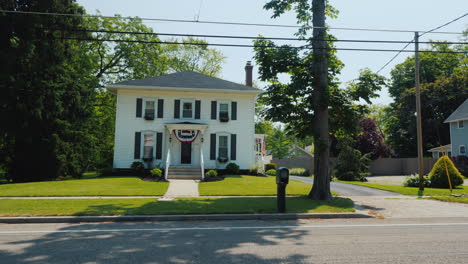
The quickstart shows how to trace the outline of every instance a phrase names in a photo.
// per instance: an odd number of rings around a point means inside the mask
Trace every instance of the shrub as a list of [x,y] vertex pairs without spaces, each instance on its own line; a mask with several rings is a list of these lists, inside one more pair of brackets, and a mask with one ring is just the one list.
[[452,188],[463,184],[463,179],[461,174],[455,166],[451,160],[451,159],[446,156],[442,156],[434,165],[432,169],[429,174],[429,176],[431,183],[431,187],[440,188],[449,188],[449,183],[446,170],[446,165],[447,167],[448,173],[450,177]]
[[157,178],[161,178],[162,176],[162,170],[158,168],[155,168],[151,170],[150,173],[152,177]]
[[256,176],[258,175],[258,168],[257,164],[253,166],[249,169],[249,175]]
[[98,172],[99,176],[109,176],[113,175],[113,171],[112,167],[104,167],[106,168],[102,168],[98,169]]
[[142,162],[136,161],[131,164],[131,168],[136,175],[140,176],[144,174],[144,169],[145,171],[144,164]]
[[[408,177],[407,176],[404,182],[403,181],[403,186],[408,187],[419,187],[420,180],[419,175],[420,174],[413,174]],[[431,182],[429,177],[424,175],[423,180],[424,187],[429,187],[431,186]]]
[[232,162],[227,164],[225,169],[227,174],[233,174],[235,175],[239,173],[239,166],[235,163]]
[[275,169],[271,169],[267,171],[266,170],[266,175],[271,176],[276,176],[276,170]]
[[206,172],[205,175],[206,178],[214,178],[218,176],[218,173],[214,170],[210,170]]
[[338,157],[334,172],[335,177],[339,180],[348,181],[359,180],[364,181],[366,177],[361,177],[360,173],[363,173],[367,171],[370,165],[370,153],[362,155],[360,151],[351,147],[352,143],[353,143],[351,139],[344,138],[340,140],[339,146],[341,150]]
[[310,176],[310,172],[307,169],[303,168],[291,168],[289,171],[290,175],[301,176]]
[[272,169],[276,170],[277,168],[277,164],[273,163],[268,163],[266,164],[265,165],[265,171],[268,171]]

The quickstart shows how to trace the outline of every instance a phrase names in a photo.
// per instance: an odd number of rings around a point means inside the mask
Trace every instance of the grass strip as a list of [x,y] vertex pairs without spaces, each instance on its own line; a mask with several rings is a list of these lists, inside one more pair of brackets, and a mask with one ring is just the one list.
[[[240,197],[238,198],[188,198],[178,199],[171,201],[158,201],[154,199],[145,198],[141,199],[33,199],[6,199],[0,200],[0,216],[6,217],[21,216],[88,216],[111,215],[160,215],[183,214],[227,214],[250,213],[275,213],[277,209],[276,206],[276,198],[270,197]],[[286,201],[287,212],[294,213],[313,213],[336,212],[354,212],[354,205],[351,199],[337,197],[332,202],[310,200],[306,197],[288,197]]]
[[160,196],[165,193],[169,185],[167,182],[150,182],[144,181],[137,177],[109,177],[95,178],[91,178],[56,181],[50,181],[23,183],[7,184],[0,185],[0,196],[4,197],[21,196],[25,197],[62,196],[149,196]]
[[434,196],[429,198],[430,199],[436,200],[449,202],[464,203],[468,203],[468,197],[464,197],[446,196]]

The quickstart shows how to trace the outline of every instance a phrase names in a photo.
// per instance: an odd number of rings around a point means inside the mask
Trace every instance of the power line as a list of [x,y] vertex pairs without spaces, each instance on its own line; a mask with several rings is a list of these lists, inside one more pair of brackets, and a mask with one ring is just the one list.
[[[459,20],[468,15],[468,13],[465,13],[465,14],[450,21],[442,25],[432,29],[428,31],[423,32],[420,36],[422,36],[429,33],[433,33],[434,31],[446,26],[450,24]],[[412,43],[414,42],[414,39],[409,42],[394,56],[377,71],[376,73],[379,73],[387,66],[397,57]],[[419,31],[414,31],[417,32]]]
[[[76,29],[58,29],[61,31],[77,31],[81,32],[102,33],[120,34],[137,35],[169,36],[194,37],[217,38],[240,39],[259,39],[280,40],[303,41],[307,41],[308,39],[295,38],[279,37],[264,37],[244,36],[222,35],[191,34],[175,33],[168,33],[146,32],[125,31],[105,30]],[[391,44],[400,43],[408,43],[408,41],[390,40],[364,40],[330,39],[325,39],[320,41],[335,42],[352,42],[375,43],[387,43]],[[424,44],[436,44],[440,43],[451,44],[468,44],[468,42],[456,42],[428,41],[426,42],[418,42]]]
[[[48,12],[19,11],[13,10],[0,10],[0,12],[8,13],[13,14],[29,14],[40,15],[63,16],[73,16],[78,17],[99,18],[123,19],[132,20],[152,21],[165,22],[188,23],[211,24],[227,25],[248,26],[271,27],[296,28],[300,28],[303,26],[293,25],[276,24],[256,23],[236,22],[214,21],[192,20],[175,19],[155,18],[124,17],[116,16],[91,15],[81,14],[52,13]],[[325,27],[325,28],[335,30],[344,30],[361,31],[382,32],[405,33],[414,32],[418,30],[409,30],[387,29],[363,28],[332,27]],[[438,32],[432,31],[427,33],[440,34],[464,34],[461,32]],[[322,28],[324,27],[320,27],[309,26],[305,28]]]
[[[267,48],[290,49],[311,49],[306,46],[290,46],[286,45],[280,46],[257,45],[237,44],[206,43],[192,42],[156,41],[133,40],[117,39],[110,39],[88,38],[73,38],[65,37],[61,39],[84,41],[88,41],[107,42],[105,41],[114,42],[135,43],[158,44],[171,44],[180,45],[203,46],[209,46],[232,47],[248,47],[252,48],[254,47]],[[332,50],[355,51],[364,51],[387,52],[394,52],[399,50],[389,49],[375,49],[353,48],[327,48],[327,50]],[[419,52],[434,53],[468,53],[468,51],[439,51],[427,50],[423,50]],[[406,50],[403,52],[415,52],[410,50]]]

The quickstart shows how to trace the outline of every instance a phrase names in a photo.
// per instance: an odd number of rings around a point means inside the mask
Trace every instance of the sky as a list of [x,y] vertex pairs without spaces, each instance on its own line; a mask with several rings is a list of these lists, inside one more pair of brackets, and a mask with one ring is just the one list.
[[[272,12],[263,9],[266,0],[159,0],[77,0],[83,6],[89,14],[95,14],[97,9],[104,15],[138,16],[142,18],[156,18],[194,20],[255,23],[296,25],[295,12],[290,12],[276,19],[271,18]],[[326,24],[331,27],[362,28],[391,29],[419,31],[426,31],[446,23],[468,12],[468,1],[464,0],[379,0],[330,0],[329,3],[340,11],[338,19],[327,19]],[[165,22],[146,21],[144,23],[158,33],[169,33],[251,36],[262,35],[266,37],[295,37],[296,28],[264,27]],[[378,70],[394,56],[397,52],[338,51],[338,57],[345,65],[339,77],[343,85],[358,77],[360,69],[368,67],[374,72]],[[247,61],[253,61],[254,67],[254,82],[258,76],[253,59],[253,48],[217,47],[227,58],[223,66],[221,78],[242,84],[245,80],[245,74],[244,67]],[[414,33],[410,32],[401,33],[385,32],[330,30],[339,39],[394,40],[408,41],[414,38]],[[405,44],[390,44],[348,43],[336,43],[337,48],[401,49]],[[468,27],[468,16],[439,30],[451,32],[461,32]],[[442,34],[426,34],[419,41],[438,40],[459,41],[460,35]],[[397,64],[402,62],[412,53],[403,53],[379,73],[389,78],[390,70]],[[250,40],[214,39],[204,39],[209,43],[253,44]],[[380,92],[380,97],[371,101],[376,104],[388,104],[392,101],[386,89]],[[277,42],[283,44],[289,43],[296,45],[300,42]],[[415,46],[411,45],[408,49],[413,50]],[[259,87],[264,86],[258,80]],[[424,43],[421,48],[425,47]]]

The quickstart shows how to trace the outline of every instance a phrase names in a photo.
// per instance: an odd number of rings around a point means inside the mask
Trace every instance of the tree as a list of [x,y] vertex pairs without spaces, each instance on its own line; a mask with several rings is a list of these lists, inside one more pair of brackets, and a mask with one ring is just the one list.
[[293,154],[295,150],[294,137],[287,135],[286,131],[278,127],[273,128],[273,132],[270,136],[266,137],[266,142],[267,150],[269,150],[271,154],[274,158],[281,159],[285,158]]
[[[33,181],[64,176],[81,176],[87,157],[87,149],[91,144],[87,133],[86,120],[90,115],[94,90],[88,85],[92,82],[87,78],[91,73],[91,68],[80,56],[78,45],[63,38],[88,38],[86,33],[71,30],[82,28],[83,22],[81,16],[45,16],[26,14],[12,14],[0,13],[0,61],[2,61],[0,71],[0,101],[2,126],[0,126],[0,134],[3,141],[2,152],[8,154],[7,163],[8,177],[15,181]],[[0,8],[8,10],[62,13],[81,15],[85,12],[71,0],[56,1],[52,0],[30,0],[26,1],[2,1]],[[75,69],[76,63],[83,63],[82,67]],[[58,28],[64,31],[53,30]]]
[[[466,65],[466,55],[439,53],[420,53],[421,71],[421,94],[423,145],[424,150],[450,143],[449,127],[442,122],[466,99],[468,92],[468,69]],[[387,142],[399,157],[413,157],[417,155],[416,138],[415,96],[414,81],[414,57],[409,57],[402,63],[398,65],[391,71],[392,81],[389,90],[394,100],[388,111],[390,117],[386,123]],[[430,50],[435,51],[454,51],[448,44],[433,44]]]
[[356,138],[356,148],[362,153],[366,154],[370,154],[370,158],[374,160],[380,157],[389,157],[391,154],[391,150],[388,145],[385,144],[383,138],[382,134],[378,131],[375,123],[372,119],[368,118],[364,118],[359,122],[360,130],[360,134]]

